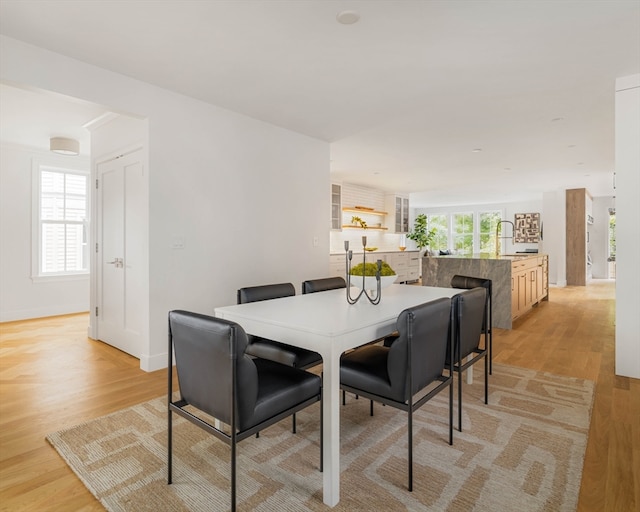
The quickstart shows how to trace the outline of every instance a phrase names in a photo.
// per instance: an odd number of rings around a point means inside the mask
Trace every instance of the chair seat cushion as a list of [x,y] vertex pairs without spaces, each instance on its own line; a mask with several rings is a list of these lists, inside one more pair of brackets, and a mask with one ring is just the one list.
[[282,411],[292,407],[309,399],[319,395],[321,391],[321,377],[309,372],[263,359],[254,359],[258,377],[258,394],[253,418],[245,424],[239,424],[240,430],[244,430],[276,415]]
[[388,366],[387,362],[390,349],[387,347],[376,345],[371,345],[356,349],[342,356],[341,361],[340,374],[341,384],[352,388],[366,390],[374,394],[396,400],[402,400],[402,397],[396,397],[392,392],[391,385],[388,373]]
[[307,368],[322,363],[322,358],[318,353],[301,348],[262,338],[255,337],[251,337],[245,353],[251,356],[272,361],[297,368]]

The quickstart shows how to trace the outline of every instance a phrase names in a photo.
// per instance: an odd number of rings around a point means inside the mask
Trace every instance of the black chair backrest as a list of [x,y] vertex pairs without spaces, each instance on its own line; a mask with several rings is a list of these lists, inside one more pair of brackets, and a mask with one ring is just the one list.
[[[456,294],[452,299],[454,311],[454,316],[456,320],[456,327],[455,331],[460,341],[461,360],[478,348],[483,327],[483,322],[486,311],[486,298],[487,290],[482,286]],[[457,362],[458,354],[455,352],[454,357]]]
[[453,275],[450,286],[453,288],[466,289],[472,289],[478,287],[483,287],[487,289],[490,294],[492,281],[489,279],[474,277],[459,275]]
[[195,407],[227,424],[231,424],[233,401],[233,377],[235,373],[237,411],[236,426],[239,430],[251,422],[256,404],[258,389],[257,369],[254,362],[245,352],[248,343],[246,333],[240,325],[226,320],[190,312],[177,310],[169,312],[169,331],[174,351],[181,397]]
[[[397,322],[398,339],[393,343],[388,354],[387,369],[392,388],[393,398],[399,401],[407,400],[442,374],[445,364],[450,329],[451,307],[451,300],[447,298],[441,298],[404,310],[399,316]],[[409,394],[409,363],[411,367],[412,391]]]
[[240,304],[272,299],[295,295],[295,288],[292,283],[279,283],[277,284],[273,284],[249,287],[242,288],[237,291],[237,303]]
[[330,290],[335,289],[346,288],[346,281],[341,277],[331,277],[329,278],[323,278],[319,279],[307,280],[302,283],[302,294],[312,293]]

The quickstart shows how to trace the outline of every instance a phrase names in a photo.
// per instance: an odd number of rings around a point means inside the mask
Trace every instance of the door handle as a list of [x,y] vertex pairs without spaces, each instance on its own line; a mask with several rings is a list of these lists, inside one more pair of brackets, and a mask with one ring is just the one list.
[[111,264],[115,265],[115,268],[123,268],[124,265],[123,258],[115,258],[114,261],[106,262],[106,264]]

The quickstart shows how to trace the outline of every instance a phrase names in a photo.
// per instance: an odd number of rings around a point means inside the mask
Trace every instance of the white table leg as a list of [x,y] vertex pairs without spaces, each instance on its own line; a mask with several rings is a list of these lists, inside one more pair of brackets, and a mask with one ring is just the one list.
[[[467,384],[472,384],[473,382],[473,366],[470,366],[466,371],[466,380]],[[467,357],[467,362],[471,360],[473,358],[473,354],[472,354]]]
[[340,353],[332,353],[323,358],[323,383],[324,445],[323,500],[326,505],[333,507],[338,504],[340,497],[340,412],[339,406],[340,402],[340,387],[339,383],[340,365]]

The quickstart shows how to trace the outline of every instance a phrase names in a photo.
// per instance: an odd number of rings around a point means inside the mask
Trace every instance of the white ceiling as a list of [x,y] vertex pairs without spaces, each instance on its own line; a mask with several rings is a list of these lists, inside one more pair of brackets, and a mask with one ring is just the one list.
[[32,147],[42,150],[49,150],[49,141],[51,137],[66,137],[78,140],[80,144],[80,153],[88,156],[90,149],[90,132],[83,127],[105,114],[105,109],[95,105],[48,92],[23,89],[0,83],[0,139],[5,143],[15,144]]
[[[614,147],[614,89],[616,77],[640,73],[640,1],[605,0],[509,0],[499,1],[361,0],[133,0],[123,1],[1,0],[0,5],[0,33],[296,131],[331,142],[331,170],[335,179],[398,192],[412,192],[412,206],[500,202],[540,198],[543,191],[586,186],[594,196],[613,195]],[[344,26],[336,22],[336,13],[349,8],[360,13],[359,23]]]

